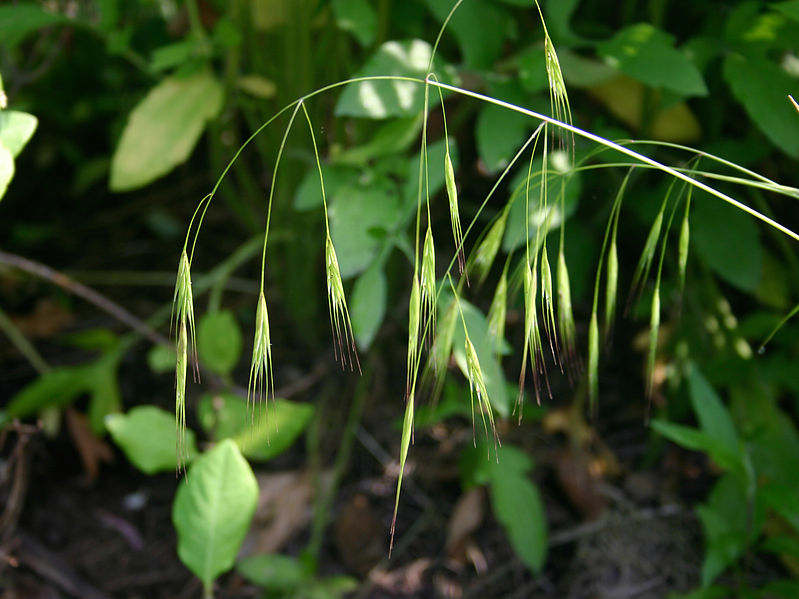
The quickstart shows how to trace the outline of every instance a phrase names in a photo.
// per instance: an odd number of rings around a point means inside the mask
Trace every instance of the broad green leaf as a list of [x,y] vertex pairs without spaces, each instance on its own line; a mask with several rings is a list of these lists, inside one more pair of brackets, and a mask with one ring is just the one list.
[[[153,406],[136,406],[125,414],[110,414],[105,419],[105,425],[117,445],[121,447],[129,461],[146,475],[166,471],[175,471],[178,466],[176,447],[176,422],[174,414]],[[193,460],[198,454],[194,432],[188,429],[186,433],[187,453],[186,460]]]
[[732,455],[740,451],[737,431],[730,414],[713,388],[694,364],[689,373],[689,386],[691,402],[702,429],[706,434],[724,446]]
[[14,159],[12,154],[8,148],[0,141],[0,200],[4,196],[10,182],[14,176],[15,168]]
[[[497,59],[501,56],[508,32],[512,29],[514,23],[506,11],[495,3],[484,0],[471,0],[462,4],[452,17],[447,26],[447,33],[456,37],[465,65],[473,69],[489,70]],[[437,0],[428,0],[427,4],[439,21],[443,21],[451,10],[453,3]]]
[[651,87],[668,89],[682,96],[707,95],[707,89],[700,73],[696,67],[685,54],[674,48],[674,37],[646,23],[640,23],[623,28],[611,39],[599,44],[598,51],[610,65]]
[[98,434],[104,430],[104,419],[106,415],[119,410],[121,402],[117,380],[117,370],[122,354],[118,350],[102,355],[94,361],[77,366],[56,368],[46,373],[25,387],[12,398],[5,411],[13,418],[25,418],[33,415],[46,408],[66,406],[83,395],[89,395],[89,405],[88,412],[91,429]]
[[730,451],[727,446],[704,431],[656,419],[651,422],[652,428],[660,434],[675,443],[690,450],[706,452],[721,468],[733,472],[743,480],[746,476],[746,470],[739,452]]
[[[480,310],[462,298],[460,304],[463,314],[463,319],[469,332],[469,336],[475,349],[483,374],[484,380],[492,408],[503,418],[510,414],[511,400],[505,382],[504,374],[494,349],[497,343],[490,333],[486,318]],[[465,349],[465,335],[463,322],[459,317],[453,337],[453,355],[462,373],[468,378],[468,367]],[[439,300],[441,305],[449,305],[449,295]]]
[[46,11],[40,4],[32,2],[22,2],[18,4],[0,6],[0,38],[6,46],[13,47],[28,35],[39,29],[52,25],[68,22],[67,18],[61,15]]
[[141,187],[166,174],[189,157],[208,121],[216,117],[222,108],[223,98],[223,86],[211,72],[203,70],[189,77],[179,78],[174,76],[165,78],[144,97],[132,111],[113,155],[111,165],[110,186],[113,191],[126,191]]
[[747,545],[747,534],[751,529],[753,536],[759,534],[759,516],[754,514],[754,522],[750,521],[752,514],[740,507],[747,505],[746,492],[740,479],[728,474],[721,478],[714,487],[706,503],[698,507],[697,511],[704,530],[706,543],[706,553],[702,568],[702,586],[708,586],[743,553]]
[[210,596],[212,585],[217,576],[231,568],[248,529],[256,507],[259,492],[255,476],[233,440],[224,440],[217,446],[194,461],[178,489],[173,506],[172,516],[178,539],[178,554],[181,560],[203,583],[206,594]]
[[793,526],[796,531],[799,532],[799,486],[795,485],[792,487],[776,484],[768,484],[759,490],[759,493],[764,502],[765,506],[772,509]]
[[222,375],[229,375],[239,360],[242,349],[242,335],[237,320],[230,310],[221,310],[216,312],[210,312],[203,315],[197,326],[197,348],[200,360],[211,370]]
[[38,119],[34,115],[24,112],[13,110],[4,110],[0,112],[0,141],[10,152],[12,157],[16,158],[35,132],[38,123]]
[[754,292],[760,283],[763,259],[763,252],[759,237],[758,226],[750,216],[731,206],[702,194],[692,204],[690,245],[708,266],[726,281],[744,291]]
[[549,85],[548,77],[545,64],[545,50],[541,47],[535,47],[524,52],[518,56],[519,81],[524,89],[531,93],[536,93],[547,89]]
[[525,141],[528,133],[534,123],[527,116],[507,109],[492,105],[486,105],[481,108],[476,127],[476,141],[478,154],[483,162],[486,170],[492,174],[504,169]]
[[493,511],[505,530],[514,549],[523,562],[534,572],[540,572],[544,564],[548,548],[547,520],[542,500],[537,488],[529,479],[525,473],[533,464],[524,453],[511,446],[505,446],[498,449],[496,460],[492,459],[486,461],[491,464],[489,471],[489,487]]
[[362,165],[371,160],[388,155],[395,155],[404,151],[418,139],[424,116],[420,113],[414,116],[389,120],[378,128],[370,140],[362,145],[348,149],[340,153],[336,158],[337,164],[347,164]]
[[365,271],[355,282],[351,296],[351,320],[354,334],[358,345],[361,350],[366,350],[371,344],[383,320],[386,310],[387,284],[385,275],[380,264],[376,262]]
[[[321,185],[318,170],[314,167],[307,171],[295,194],[293,205],[296,210],[303,211],[323,207],[323,200],[321,192]],[[341,187],[356,186],[359,178],[359,171],[350,167],[326,164],[322,164],[322,170],[327,201],[331,203]]]
[[371,4],[365,0],[333,0],[332,4],[337,26],[341,29],[348,32],[354,36],[362,46],[369,46],[373,43],[377,33],[377,14]]
[[236,566],[237,572],[250,582],[265,589],[279,591],[290,591],[298,587],[309,578],[298,560],[290,556],[278,554],[256,554],[248,557],[238,562]]
[[789,93],[795,98],[799,97],[799,81],[789,75],[775,64],[765,59],[753,56],[747,57],[736,54],[728,54],[724,62],[724,76],[737,100],[743,105],[747,113],[760,129],[775,145],[794,158],[799,157],[799,120],[795,109],[787,99]]
[[6,409],[9,416],[13,418],[25,418],[34,414],[46,407],[60,407],[70,403],[87,389],[87,366],[79,366],[77,367],[63,367],[55,368],[41,376],[25,387],[12,397]]
[[[422,111],[424,98],[424,86],[422,82],[404,81],[363,81],[348,85],[340,96],[335,109],[336,115],[378,119],[401,116],[406,117],[415,115]],[[377,76],[390,75],[425,79],[432,49],[429,43],[418,40],[390,41],[383,44],[354,77]],[[435,61],[434,69],[441,81],[449,81],[453,78]]]
[[[571,30],[570,21],[572,16],[580,0],[547,0],[545,4],[544,17],[549,33],[553,39],[555,46],[564,45],[570,45],[578,42],[580,38]],[[559,57],[562,52],[558,49]]]
[[336,250],[342,278],[346,279],[364,271],[372,261],[386,233],[395,227],[400,214],[401,205],[396,186],[386,178],[373,181],[370,185],[348,186],[339,189],[329,211],[331,235]]
[[582,87],[589,87],[597,85],[610,79],[618,74],[618,71],[605,63],[592,59],[584,57],[567,49],[558,49],[558,57],[566,83],[571,86]]
[[794,20],[799,21],[799,0],[789,0],[789,1],[772,4],[768,8],[779,11]]
[[232,439],[248,458],[258,460],[269,460],[289,448],[306,428],[313,414],[313,407],[309,404],[304,404],[281,399],[268,399],[265,404],[252,405],[248,407],[245,399],[229,393],[207,394],[200,401],[198,408],[198,419],[202,427],[218,441],[228,438]]
[[[445,186],[445,170],[443,166],[445,162],[446,142],[442,139],[427,145],[427,158],[429,167],[427,184],[431,198],[437,195]],[[418,194],[418,178],[420,154],[416,153],[409,162],[405,184],[403,188],[403,198],[406,206],[416,206]],[[459,153],[457,144],[451,142],[449,152],[453,167],[457,173],[459,163]],[[422,201],[426,201],[423,186]]]
[[176,352],[174,348],[163,345],[153,345],[147,353],[147,363],[153,373],[162,374],[174,371],[177,358]]
[[200,50],[200,46],[195,39],[186,39],[156,48],[152,54],[149,67],[150,71],[156,73],[179,66],[194,57],[195,53]]

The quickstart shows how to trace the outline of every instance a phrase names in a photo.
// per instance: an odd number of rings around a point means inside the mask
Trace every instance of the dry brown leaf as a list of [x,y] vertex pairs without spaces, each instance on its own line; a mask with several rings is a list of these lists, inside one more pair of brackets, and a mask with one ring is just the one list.
[[563,491],[573,505],[586,520],[596,520],[605,508],[605,500],[600,490],[601,474],[592,462],[590,455],[581,449],[566,448],[560,452],[556,460],[556,468],[557,478]]
[[[292,536],[307,525],[311,518],[311,507],[313,496],[313,487],[310,475],[307,471],[289,471],[276,473],[260,474],[256,476],[260,491],[258,504],[253,524],[242,549],[242,556],[260,553],[273,553],[279,551]],[[322,487],[327,490],[332,479],[330,471],[322,473]]]
[[467,546],[473,532],[477,530],[482,522],[485,514],[485,490],[481,487],[474,487],[462,495],[458,500],[449,519],[447,530],[446,549],[448,557],[462,565],[468,562]]
[[28,337],[35,338],[45,338],[50,337],[59,332],[73,321],[72,315],[58,302],[49,298],[41,298],[35,304],[33,312],[25,316],[13,317],[12,321],[20,331]]
[[86,417],[72,408],[67,408],[65,412],[68,430],[82,461],[85,473],[89,481],[95,481],[99,473],[99,462],[110,463],[113,459],[113,453],[110,447],[93,433]]

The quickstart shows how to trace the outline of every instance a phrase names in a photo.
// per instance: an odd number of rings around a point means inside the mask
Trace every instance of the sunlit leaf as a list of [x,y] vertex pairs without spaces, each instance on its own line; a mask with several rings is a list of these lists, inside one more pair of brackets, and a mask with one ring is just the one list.
[[206,595],[210,595],[211,587],[217,576],[231,568],[250,524],[258,499],[258,486],[253,472],[233,441],[225,440],[211,450],[195,460],[178,489],[173,506],[172,517],[178,536],[178,554],[181,560],[204,584]]
[[[106,426],[116,444],[120,446],[130,462],[145,474],[152,474],[165,471],[175,471],[178,466],[176,447],[176,423],[174,414],[153,406],[136,406],[125,414],[109,414],[105,420]],[[198,454],[194,432],[187,429],[186,434],[187,460],[193,460]]]
[[115,150],[111,163],[110,186],[113,191],[126,191],[141,187],[166,174],[189,157],[208,121],[216,117],[221,109],[223,100],[223,86],[214,75],[205,70],[187,78],[168,77],[160,81],[139,103],[130,114],[121,138]]

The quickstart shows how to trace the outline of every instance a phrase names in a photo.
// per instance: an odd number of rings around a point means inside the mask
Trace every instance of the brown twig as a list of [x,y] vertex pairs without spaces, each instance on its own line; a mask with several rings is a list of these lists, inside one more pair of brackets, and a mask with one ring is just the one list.
[[128,311],[118,304],[85,285],[78,282],[64,274],[36,261],[0,250],[0,262],[46,280],[60,287],[69,293],[82,298],[126,325],[141,335],[154,343],[162,345],[169,345],[168,339],[156,331],[146,323]]

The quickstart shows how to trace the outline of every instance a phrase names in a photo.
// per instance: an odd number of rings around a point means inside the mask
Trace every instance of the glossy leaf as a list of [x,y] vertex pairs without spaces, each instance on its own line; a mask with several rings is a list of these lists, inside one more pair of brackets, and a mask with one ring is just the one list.
[[259,492],[255,476],[233,440],[226,440],[194,461],[178,490],[174,501],[172,516],[178,538],[178,554],[181,560],[202,581],[208,596],[217,576],[231,568],[248,529],[256,507]]
[[[391,117],[416,115],[423,110],[424,88],[422,82],[404,81],[363,81],[348,85],[340,96],[335,109],[336,115],[376,119],[383,119]],[[383,44],[354,77],[393,75],[422,79],[426,76],[432,49],[429,43],[418,40],[390,41]],[[441,80],[452,80],[438,62],[434,68]]]
[[[106,427],[117,445],[121,448],[130,462],[145,474],[152,474],[165,471],[175,471],[178,466],[176,450],[176,422],[174,414],[153,406],[136,406],[125,414],[110,414],[105,419]],[[187,429],[186,434],[187,460],[193,460],[198,454],[194,432]]]
[[238,323],[232,312],[227,309],[215,312],[208,312],[201,317],[197,327],[197,347],[200,359],[204,365],[218,374],[229,375],[238,362],[242,351],[242,334]]
[[130,114],[121,138],[114,152],[111,163],[110,186],[113,191],[126,191],[141,187],[166,174],[189,157],[208,121],[216,117],[222,108],[223,96],[222,84],[209,71],[202,71],[189,77],[179,78],[174,76],[165,78],[140,101]]

